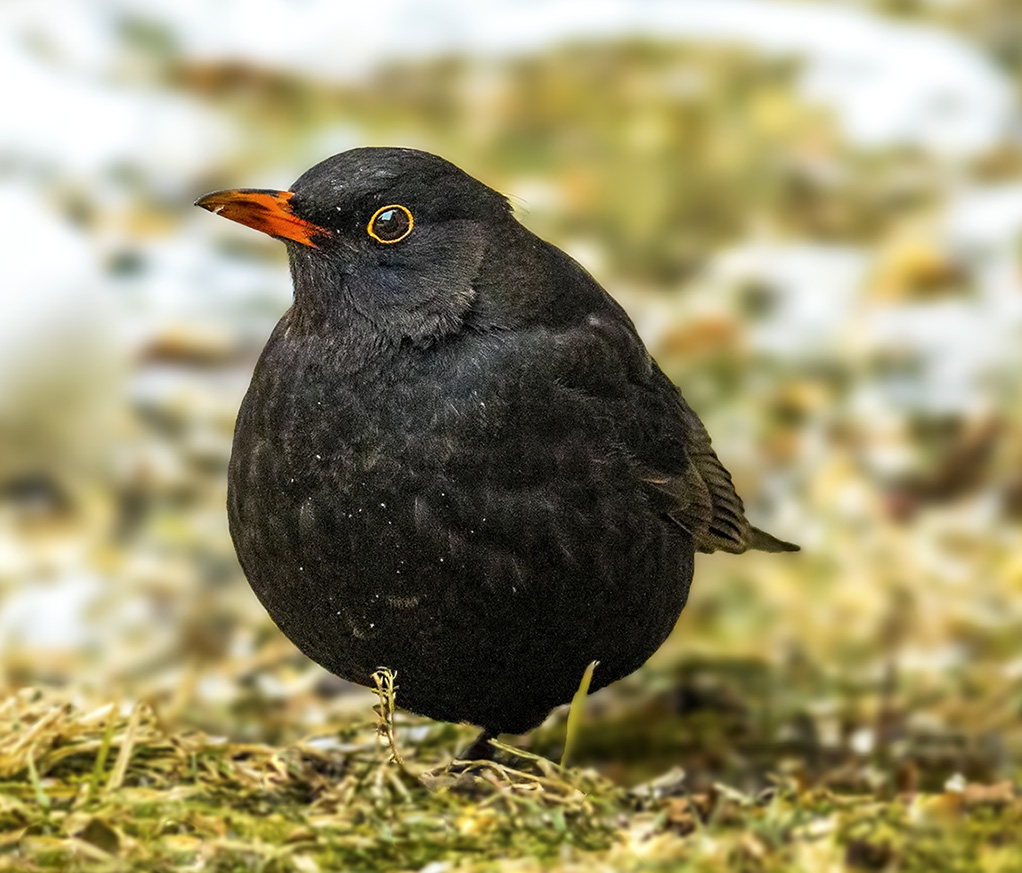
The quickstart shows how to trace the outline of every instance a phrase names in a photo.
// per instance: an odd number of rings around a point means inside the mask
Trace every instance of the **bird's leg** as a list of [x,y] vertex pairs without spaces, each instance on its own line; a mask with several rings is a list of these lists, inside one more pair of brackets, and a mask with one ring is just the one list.
[[479,760],[494,761],[496,756],[496,749],[491,745],[490,740],[498,737],[496,733],[484,728],[471,744],[456,756],[456,760],[467,761],[475,761]]

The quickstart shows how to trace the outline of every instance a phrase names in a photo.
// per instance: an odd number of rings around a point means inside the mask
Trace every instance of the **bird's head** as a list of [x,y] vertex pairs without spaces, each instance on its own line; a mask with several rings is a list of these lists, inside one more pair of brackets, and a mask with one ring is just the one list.
[[198,206],[281,239],[287,246],[295,290],[295,309],[311,321],[327,326],[356,321],[369,322],[379,334],[398,340],[429,341],[460,329],[476,297],[476,281],[487,250],[500,243],[502,230],[514,225],[507,199],[443,159],[425,152],[399,148],[359,148],[330,157],[305,172],[288,190],[232,189],[207,194],[196,201]]

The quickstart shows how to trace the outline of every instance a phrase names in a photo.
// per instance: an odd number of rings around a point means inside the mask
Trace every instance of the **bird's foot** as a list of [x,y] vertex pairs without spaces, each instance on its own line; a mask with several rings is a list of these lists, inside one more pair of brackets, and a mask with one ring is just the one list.
[[473,741],[470,745],[456,755],[454,760],[467,762],[474,761],[496,761],[497,750],[490,741],[497,738],[497,734],[484,729]]

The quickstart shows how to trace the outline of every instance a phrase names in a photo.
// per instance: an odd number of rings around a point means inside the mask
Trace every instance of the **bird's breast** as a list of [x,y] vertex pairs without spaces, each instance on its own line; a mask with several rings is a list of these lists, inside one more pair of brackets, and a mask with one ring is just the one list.
[[[608,677],[634,667],[635,652],[614,653],[614,640],[635,635],[658,646],[682,606],[691,573],[691,546],[683,531],[650,507],[601,418],[577,391],[564,390],[556,380],[524,378],[505,366],[480,367],[473,358],[461,367],[394,368],[377,380],[329,371],[318,356],[298,353],[261,360],[239,414],[229,474],[229,519],[237,553],[251,585],[278,625],[310,656],[341,675],[363,682],[380,663],[395,667],[409,680],[420,669],[466,677],[481,664],[517,662],[537,638],[582,668],[593,658],[605,661]],[[647,608],[653,600],[669,606],[652,617]]]

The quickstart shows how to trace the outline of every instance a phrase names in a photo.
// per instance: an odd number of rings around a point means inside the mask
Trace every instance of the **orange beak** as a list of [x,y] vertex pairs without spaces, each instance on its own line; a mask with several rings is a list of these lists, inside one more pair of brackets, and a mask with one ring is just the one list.
[[297,242],[312,247],[317,247],[313,237],[329,236],[330,231],[296,216],[289,205],[294,192],[266,189],[228,189],[201,196],[194,204],[216,214],[276,237]]

